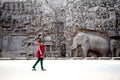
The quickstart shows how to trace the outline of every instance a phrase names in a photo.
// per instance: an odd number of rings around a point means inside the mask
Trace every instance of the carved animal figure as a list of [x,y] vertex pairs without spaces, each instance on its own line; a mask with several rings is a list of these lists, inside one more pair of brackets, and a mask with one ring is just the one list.
[[90,34],[82,32],[79,32],[74,38],[73,40],[72,49],[74,53],[73,52],[74,55],[72,56],[77,57],[78,53],[77,52],[77,48],[80,46],[82,50],[83,54],[83,57],[87,57],[89,51],[90,51],[94,52],[99,53],[100,56],[106,56],[106,55],[109,50],[109,43],[107,39],[101,36],[95,35]]
[[113,57],[119,57],[120,55],[120,41],[112,39],[110,42],[110,50],[112,54]]

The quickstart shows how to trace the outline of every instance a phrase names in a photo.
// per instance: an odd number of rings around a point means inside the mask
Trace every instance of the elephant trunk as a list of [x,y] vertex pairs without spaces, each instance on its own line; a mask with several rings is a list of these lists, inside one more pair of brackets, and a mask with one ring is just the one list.
[[77,48],[77,42],[75,37],[73,41],[72,48],[71,49],[73,50]]

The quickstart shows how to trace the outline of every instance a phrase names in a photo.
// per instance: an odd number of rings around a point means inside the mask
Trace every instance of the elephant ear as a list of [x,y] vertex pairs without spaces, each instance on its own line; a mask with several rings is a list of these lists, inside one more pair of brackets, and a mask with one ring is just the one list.
[[83,45],[87,42],[88,42],[88,36],[84,35],[80,35],[79,37],[78,35],[77,41]]

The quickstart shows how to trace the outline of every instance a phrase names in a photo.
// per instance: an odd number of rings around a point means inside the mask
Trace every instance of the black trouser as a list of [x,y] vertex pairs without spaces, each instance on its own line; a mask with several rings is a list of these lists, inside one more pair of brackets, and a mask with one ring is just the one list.
[[40,60],[40,62],[42,71],[44,69],[43,66],[43,58],[38,58],[34,65],[33,66],[34,69]]

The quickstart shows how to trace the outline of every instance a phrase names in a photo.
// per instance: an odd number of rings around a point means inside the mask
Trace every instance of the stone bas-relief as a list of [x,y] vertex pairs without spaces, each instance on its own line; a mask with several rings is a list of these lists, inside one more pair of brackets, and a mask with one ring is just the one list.
[[110,48],[112,55],[112,56],[117,57],[115,56],[120,56],[120,41],[113,39],[110,41]]
[[34,54],[35,48],[35,38],[39,32],[44,32],[45,36],[46,36],[51,33],[55,33],[55,27],[53,26],[55,21],[55,14],[52,8],[51,9],[47,1],[48,0],[35,0],[17,1],[6,1],[2,0],[1,2],[0,11],[1,12],[0,19],[1,25],[0,25],[2,28],[0,29],[1,33],[1,48],[2,56],[5,57],[9,56],[9,54],[13,53],[17,54],[14,56],[21,56],[21,54],[24,54],[28,56],[30,54]]
[[[70,45],[72,45],[76,36],[79,32],[86,31],[87,31],[89,35],[90,33],[94,31],[96,32],[92,35],[100,33],[99,34],[98,37],[102,34],[106,35],[110,38],[107,40],[110,46],[112,46],[111,42],[109,41],[112,39],[118,40],[119,42],[120,32],[119,26],[120,28],[119,21],[119,14],[120,10],[118,8],[120,1],[118,0],[87,0],[66,0],[62,9],[62,11],[61,9],[63,15],[65,24],[64,24],[66,28],[65,29],[66,32],[65,35],[69,35],[65,38],[69,38],[67,37],[70,36],[69,39],[69,43],[67,40],[66,42],[68,46],[67,48],[70,50],[72,49],[71,46],[69,48],[69,44]],[[77,47],[77,54],[79,54],[79,51],[83,53],[83,55],[85,50],[82,51],[81,48],[83,47]],[[114,51],[108,51],[110,52],[106,55],[113,55],[110,53]],[[77,56],[75,52],[72,54]],[[119,52],[116,48],[117,51],[116,51],[119,55]],[[82,43],[82,40],[80,40],[78,41]],[[99,53],[93,52],[94,55],[94,53],[98,54]],[[120,43],[116,42],[119,44],[120,44]],[[94,46],[97,47],[97,46],[98,45]],[[116,57],[118,56],[117,54]]]
[[109,49],[109,43],[107,38],[102,37],[95,34],[91,34],[93,35],[89,34],[91,33],[79,32],[74,38],[72,46],[72,50],[74,51],[73,53],[76,58],[78,54],[78,52],[76,52],[76,50],[79,51],[77,49],[79,45],[82,49],[83,53],[82,55],[84,56],[82,57],[87,57],[87,55],[88,55],[90,51],[95,52],[97,52],[96,55],[105,57],[106,56]]
[[[0,3],[0,56],[3,57],[25,56],[29,57],[29,55],[33,55],[34,57],[35,45],[35,40],[36,36],[39,32],[43,32],[45,38],[49,36],[52,40],[48,43],[52,43],[52,47],[49,48],[51,49],[48,49],[47,45],[48,41],[46,44],[45,43],[47,50],[52,50],[49,53],[54,56],[61,56],[59,57],[65,56],[70,57],[72,54],[72,44],[75,43],[74,40],[77,34],[84,31],[90,34],[93,32],[95,32],[91,35],[96,35],[97,37],[101,37],[101,35],[107,35],[108,38],[107,43],[109,43],[108,49],[109,47],[110,52],[107,54],[118,57],[120,54],[118,47],[115,47],[116,43],[119,44],[120,38],[120,0],[65,0],[59,1],[59,0],[54,2],[50,0],[34,0],[14,1],[7,1],[1,0]],[[79,52],[78,53],[73,53],[73,55],[79,54],[80,51],[82,53],[85,53],[84,52],[80,46],[78,46],[76,52]],[[98,54],[99,52],[98,53],[93,51],[94,52],[89,52],[93,55],[94,54]],[[114,43],[111,41],[113,40],[117,41]],[[78,41],[82,42],[82,39]],[[65,49],[62,51],[63,47]],[[64,43],[64,47],[62,46]]]

